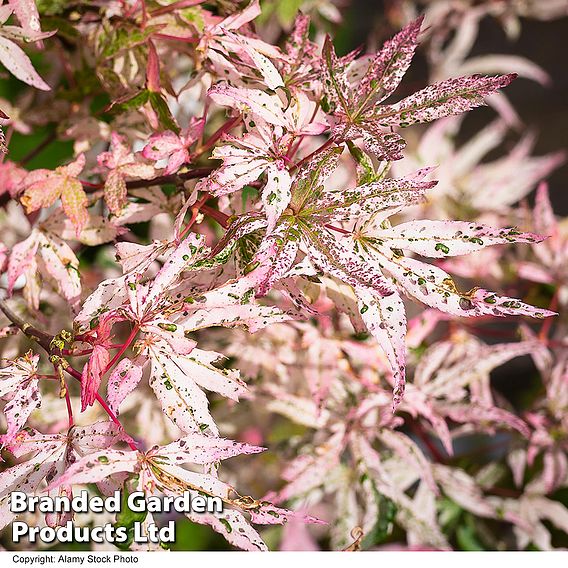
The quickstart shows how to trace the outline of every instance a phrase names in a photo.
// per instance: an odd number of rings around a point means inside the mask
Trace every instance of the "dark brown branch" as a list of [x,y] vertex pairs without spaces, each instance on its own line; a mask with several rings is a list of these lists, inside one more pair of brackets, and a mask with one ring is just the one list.
[[52,354],[52,347],[51,343],[53,339],[53,336],[38,329],[26,322],[11,310],[3,299],[0,303],[0,309],[12,323],[18,327],[25,335],[39,344],[48,354]]
[[26,164],[38,155],[47,147],[53,142],[57,139],[57,135],[56,130],[50,134],[36,147],[23,157],[20,161],[20,165],[23,166]]

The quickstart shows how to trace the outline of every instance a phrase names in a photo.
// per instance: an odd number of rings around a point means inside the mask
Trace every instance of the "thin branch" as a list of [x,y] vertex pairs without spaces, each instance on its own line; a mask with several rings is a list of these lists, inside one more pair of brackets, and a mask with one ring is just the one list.
[[38,329],[26,322],[11,310],[5,301],[1,299],[0,304],[0,308],[9,320],[14,324],[28,337],[40,345],[50,355],[52,351],[51,343],[53,339],[53,336]]
[[57,139],[57,133],[55,130],[51,133],[37,146],[22,158],[19,162],[21,166],[24,166],[38,155],[46,148]]

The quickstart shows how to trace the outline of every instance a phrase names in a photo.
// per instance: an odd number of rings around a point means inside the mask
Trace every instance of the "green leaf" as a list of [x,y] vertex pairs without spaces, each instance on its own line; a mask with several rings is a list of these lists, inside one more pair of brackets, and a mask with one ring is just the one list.
[[130,494],[126,481],[121,492],[121,510],[116,516],[115,528],[122,527],[126,528],[128,535],[127,541],[123,543],[115,543],[116,547],[122,550],[128,550],[133,542],[134,532],[134,526],[136,522],[140,523],[144,521],[147,515],[146,511],[138,513],[131,510],[128,505],[128,498]]
[[111,106],[110,111],[115,114],[126,112],[131,110],[135,110],[147,103],[150,97],[150,92],[147,90],[143,90],[133,95],[112,103]]
[[348,140],[347,144],[349,151],[354,159],[357,163],[357,186],[367,184],[377,180],[379,176],[376,173],[371,158],[350,140]]
[[167,104],[167,103],[161,94],[157,92],[149,92],[148,96],[150,104],[158,116],[160,123],[165,129],[170,130],[176,133],[180,133],[180,129]]
[[467,551],[484,551],[486,549],[477,537],[474,518],[469,513],[466,517],[466,524],[458,526],[456,533],[456,539],[460,550]]
[[383,495],[379,494],[375,492],[379,507],[378,516],[375,524],[371,530],[366,534],[362,541],[361,546],[362,550],[366,550],[374,546],[376,546],[384,542],[390,534],[396,513],[397,509],[393,501]]
[[113,27],[105,38],[106,42],[102,50],[102,54],[103,58],[110,58],[122,51],[130,50],[137,46],[145,43],[150,37],[164,26],[158,25],[150,25],[143,29],[136,27]]

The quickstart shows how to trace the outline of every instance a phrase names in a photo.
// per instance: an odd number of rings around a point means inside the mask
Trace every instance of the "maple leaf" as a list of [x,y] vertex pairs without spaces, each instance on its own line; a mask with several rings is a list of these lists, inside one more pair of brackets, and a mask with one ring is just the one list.
[[145,158],[157,161],[167,159],[167,164],[164,170],[164,174],[167,175],[177,172],[183,165],[189,163],[191,160],[190,148],[202,135],[205,122],[203,118],[198,118],[192,117],[187,128],[178,134],[170,131],[152,135],[143,150],[142,153]]
[[27,302],[33,309],[37,310],[39,306],[39,296],[41,289],[41,277],[47,281],[55,283],[60,294],[73,305],[78,302],[81,292],[81,283],[78,270],[79,262],[71,247],[63,240],[51,232],[37,228],[32,231],[29,237],[13,246],[9,256],[7,269],[8,291],[11,294],[18,278],[23,275],[26,279],[24,291]]
[[[32,429],[21,430],[6,447],[17,459],[29,455],[29,459],[0,472],[0,527],[4,527],[17,515],[10,510],[11,493],[21,491],[31,495],[46,491],[48,495],[53,494],[53,489],[44,487],[44,481],[48,484],[60,476],[74,463],[102,448],[107,448],[124,439],[124,432],[111,422],[98,422],[85,427],[74,426],[63,434],[44,434]],[[69,484],[61,484],[59,490],[71,496],[72,490]]]
[[[230,485],[220,480],[211,473],[197,473],[181,467],[188,463],[205,466],[206,471],[214,463],[237,455],[257,453],[265,449],[220,438],[213,438],[197,434],[191,434],[164,446],[156,446],[146,452],[112,450],[96,452],[75,463],[51,484],[51,489],[58,486],[98,482],[118,473],[136,474],[140,476],[140,488],[148,495],[160,493],[168,495],[179,495],[184,491],[189,491],[191,497],[201,494],[220,498],[228,508],[219,513],[203,515],[188,514],[190,520],[209,525],[234,545],[247,550],[266,550],[266,546],[258,534],[246,521],[243,512],[249,514],[253,523],[268,524],[282,524],[295,514],[247,496],[242,496]],[[307,522],[316,522],[316,519],[306,518]]]
[[33,410],[41,406],[41,396],[39,388],[38,368],[39,356],[30,352],[19,358],[6,367],[0,369],[0,398],[9,397],[9,401],[4,408],[4,413],[8,427],[6,433],[2,437],[2,447],[9,445],[26,422]]
[[30,171],[22,181],[23,193],[21,201],[28,213],[53,205],[57,199],[61,198],[64,212],[74,225],[78,235],[88,220],[87,197],[80,182],[77,178],[85,166],[85,154],[80,154],[75,161],[67,165],[58,167],[54,170],[41,169]]
[[407,26],[384,45],[382,49],[372,60],[361,78],[357,69],[350,74],[350,68],[336,56],[330,37],[326,38],[323,53],[325,63],[323,80],[325,95],[323,102],[324,108],[333,114],[337,121],[333,133],[339,140],[351,140],[355,138],[362,138],[368,150],[382,160],[398,160],[402,158],[401,152],[405,145],[404,140],[391,129],[397,127],[404,128],[413,124],[427,122],[453,114],[457,114],[485,104],[484,97],[509,84],[517,76],[513,74],[497,77],[473,76],[447,80],[427,87],[394,104],[386,105],[379,104],[394,92],[409,66],[418,44],[417,38],[421,27],[422,17]]
[[149,164],[145,164],[136,159],[134,155],[126,144],[126,139],[115,132],[111,133],[111,146],[109,152],[104,152],[98,155],[97,159],[99,166],[106,168],[109,172],[105,181],[104,190],[105,200],[112,214],[119,214],[127,201],[127,195],[126,178],[130,177],[133,178],[150,179],[155,173],[154,168]]
[[321,58],[318,45],[314,42],[310,40],[309,34],[310,28],[310,16],[298,12],[294,24],[284,48],[284,52],[286,56],[281,62],[278,62],[287,86],[300,86],[311,87],[315,90],[321,71]]
[[[500,296],[476,287],[468,292],[459,292],[451,277],[442,269],[405,256],[404,250],[437,258],[471,253],[489,245],[513,242],[538,242],[542,237],[529,233],[522,233],[513,228],[498,230],[474,223],[437,221],[414,221],[391,228],[386,225],[388,217],[407,206],[422,201],[425,192],[436,183],[421,181],[429,170],[423,170],[401,180],[380,179],[347,191],[323,191],[324,181],[337,166],[341,148],[331,148],[312,158],[298,173],[291,190],[290,215],[283,215],[273,232],[261,243],[256,259],[268,266],[256,285],[260,293],[265,293],[292,268],[302,245],[312,264],[321,271],[350,285],[355,291],[362,320],[381,346],[390,362],[394,377],[394,407],[400,403],[404,391],[406,358],[405,336],[406,332],[405,306],[398,291],[443,311],[461,316],[522,314],[540,318],[555,315],[550,311],[533,307],[512,298]],[[353,233],[340,229],[344,236],[338,239],[329,228],[331,222],[346,222],[357,218],[359,228]]]
[[[41,78],[33,66],[29,57],[14,40],[39,41],[52,35],[56,32],[40,32],[37,10],[34,3],[27,1],[15,2],[0,7],[0,62],[18,79],[40,90],[48,91],[52,88]],[[13,10],[16,14],[22,26],[5,25]]]
[[206,25],[196,51],[210,60],[218,71],[219,76],[229,76],[232,80],[242,81],[244,76],[257,81],[260,77],[269,88],[273,89],[283,85],[282,78],[270,58],[279,59],[283,57],[278,47],[269,44],[256,37],[251,37],[242,33],[236,33],[239,29],[256,18],[261,12],[259,0],[252,0],[243,11],[237,11],[221,20],[213,20],[210,25]]
[[539,186],[537,191],[534,210],[532,216],[532,223],[535,230],[549,236],[539,247],[533,247],[534,259],[518,262],[518,270],[520,276],[529,280],[548,284],[557,283],[559,287],[558,295],[562,306],[568,302],[568,273],[567,268],[568,252],[568,236],[563,223],[558,221],[554,213],[550,200],[547,184],[543,182]]
[[7,161],[0,164],[0,196],[6,192],[9,193],[10,197],[15,198],[19,190],[21,182],[27,173],[27,171],[8,159]]

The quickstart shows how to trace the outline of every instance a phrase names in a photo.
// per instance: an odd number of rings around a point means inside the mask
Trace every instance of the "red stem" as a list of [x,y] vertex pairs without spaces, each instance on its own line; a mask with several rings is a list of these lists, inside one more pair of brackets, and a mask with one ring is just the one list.
[[349,235],[353,234],[351,232],[339,227],[331,226],[333,225],[326,224],[325,227],[329,229],[333,230],[342,234]]
[[68,428],[70,429],[74,424],[73,412],[72,410],[71,401],[69,393],[67,386],[66,387],[65,392],[65,396],[68,415]]
[[104,373],[103,371],[103,376],[109,371],[120,358],[128,348],[130,346],[139,330],[139,328],[136,324],[132,329],[130,334],[126,341],[112,359],[106,367]]
[[200,200],[196,202],[194,206],[191,208],[192,214],[188,224],[180,234],[178,239],[181,241],[189,231],[192,227],[196,221],[196,220],[201,208],[206,202],[210,197],[210,193],[205,193]]
[[291,172],[298,168],[319,153],[320,153],[326,149],[330,146],[335,142],[334,138],[329,138],[325,143],[313,152],[298,162],[290,168],[290,172]]
[[229,216],[224,213],[206,205],[201,206],[201,212],[202,212],[210,217],[220,224],[224,228],[228,228],[229,223],[228,222]]
[[221,126],[218,130],[214,132],[208,140],[199,148],[197,150],[194,158],[202,154],[212,147],[221,137],[224,134],[230,130],[235,126],[242,120],[242,116],[237,116],[231,118]]
[[407,421],[410,426],[412,430],[420,439],[425,445],[428,449],[434,459],[439,463],[445,463],[446,459],[439,450],[430,438],[426,432],[425,433],[422,426],[420,423],[413,420],[409,420]]

